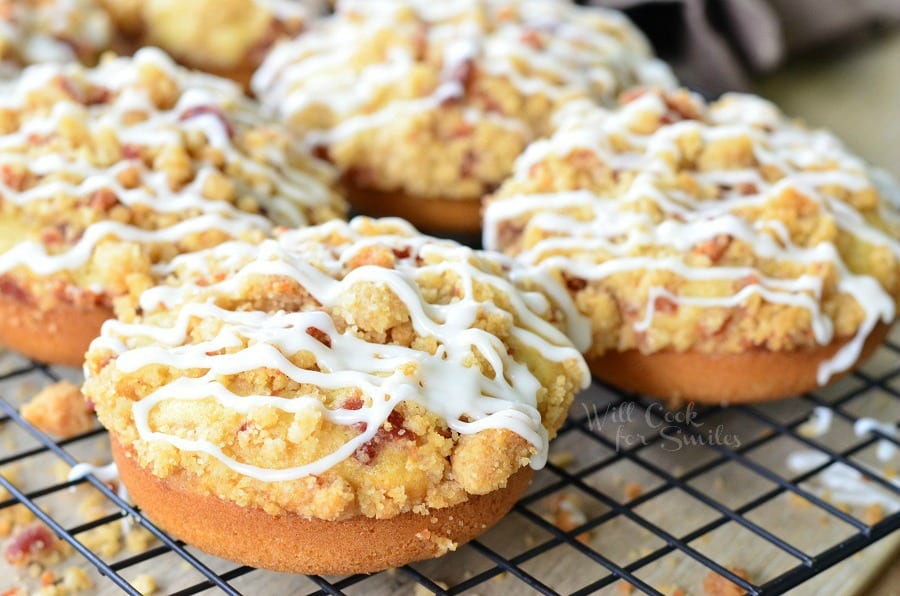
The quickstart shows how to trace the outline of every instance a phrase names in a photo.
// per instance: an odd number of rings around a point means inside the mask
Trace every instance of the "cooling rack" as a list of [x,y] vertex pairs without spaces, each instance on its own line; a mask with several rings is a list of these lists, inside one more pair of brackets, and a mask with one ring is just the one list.
[[[777,403],[753,406],[664,409],[656,402],[597,384],[580,397],[554,444],[549,465],[537,474],[528,492],[498,527],[445,557],[377,574],[345,577],[291,576],[242,567],[205,555],[160,531],[111,487],[93,475],[69,481],[63,472],[81,461],[109,461],[103,428],[57,442],[21,418],[18,407],[42,386],[65,377],[77,382],[78,372],[36,365],[9,353],[0,358],[0,469],[17,466],[28,481],[14,483],[0,475],[0,485],[11,495],[0,503],[0,511],[23,506],[72,547],[68,564],[80,564],[95,574],[94,590],[103,593],[139,593],[130,583],[142,572],[157,576],[160,591],[177,594],[216,593],[271,593],[277,589],[316,594],[416,592],[444,594],[473,593],[671,593],[677,586],[686,593],[704,593],[703,581],[729,581],[750,594],[778,594],[798,586],[810,586],[809,580],[891,534],[889,542],[900,538],[900,485],[896,478],[898,440],[889,432],[854,433],[854,423],[865,416],[895,423],[900,419],[900,328],[862,369],[825,390]],[[102,528],[126,523],[145,528],[149,540],[138,550],[113,549],[109,553],[88,538]],[[104,504],[103,514],[87,520],[78,516],[76,502],[89,493]],[[828,428],[811,429],[810,416],[823,407],[834,417]]]

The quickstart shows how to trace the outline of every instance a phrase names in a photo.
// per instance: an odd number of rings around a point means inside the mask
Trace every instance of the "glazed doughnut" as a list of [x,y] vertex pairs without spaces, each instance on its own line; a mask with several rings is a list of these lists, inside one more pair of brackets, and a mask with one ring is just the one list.
[[322,0],[194,0],[187,2],[180,0],[103,0],[118,26],[136,45],[153,45],[161,48],[185,65],[233,79],[246,86],[265,54],[279,38],[296,36],[315,19],[327,11],[327,3]]
[[98,333],[116,298],[154,283],[154,267],[180,253],[205,248],[230,239],[261,240],[276,225],[302,226],[344,215],[344,203],[331,187],[335,180],[331,167],[307,154],[273,124],[259,115],[257,107],[230,81],[185,71],[158,50],[145,48],[133,58],[113,59],[91,70],[75,64],[31,66],[15,79],[0,84],[0,342],[42,362],[81,366],[87,345]]
[[[589,368],[563,332],[566,306],[555,305],[553,278],[515,266],[511,260],[419,234],[404,221],[359,219],[282,232],[260,244],[233,242],[171,260],[164,283],[142,292],[134,306],[106,324],[87,355],[85,392],[110,434],[123,482],[136,502],[161,527],[202,550],[248,565],[299,573],[347,574],[374,571],[446,553],[501,519],[525,489],[532,471],[546,461],[548,443],[564,420],[575,393],[590,381]],[[544,284],[549,286],[550,295],[535,290]]]
[[807,129],[782,115],[773,104],[749,95],[729,95],[709,105],[687,91],[627,93],[618,109],[608,110],[585,104],[568,106],[554,137],[533,144],[517,162],[515,175],[486,203],[484,244],[554,274],[568,289],[593,334],[580,340],[595,375],[621,387],[669,399],[720,403],[782,398],[819,387],[852,370],[880,344],[894,319],[900,291],[900,209],[895,185],[847,151],[830,133]]
[[252,87],[258,98],[330,159],[340,169],[352,203],[362,214],[400,216],[429,231],[472,233],[481,230],[477,202],[510,174],[515,159],[530,141],[551,131],[551,115],[569,99],[585,97],[610,103],[621,90],[636,85],[675,85],[670,69],[653,57],[648,42],[621,12],[579,7],[562,0],[461,0],[450,3],[426,0],[346,1],[338,3],[336,12],[293,41],[276,46],[253,77]]

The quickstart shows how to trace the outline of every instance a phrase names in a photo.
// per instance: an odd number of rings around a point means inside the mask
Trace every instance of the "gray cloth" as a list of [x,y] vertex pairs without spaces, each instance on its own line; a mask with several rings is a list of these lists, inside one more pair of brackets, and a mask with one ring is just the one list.
[[748,88],[750,76],[775,69],[789,55],[860,38],[875,29],[900,24],[900,0],[587,0],[587,3],[626,10],[646,32],[662,57],[671,63],[683,82],[709,95],[715,95],[726,90],[743,90]]

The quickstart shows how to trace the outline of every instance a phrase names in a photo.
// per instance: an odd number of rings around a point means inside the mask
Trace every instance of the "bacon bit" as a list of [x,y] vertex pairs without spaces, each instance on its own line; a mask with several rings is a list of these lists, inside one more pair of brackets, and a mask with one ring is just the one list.
[[739,184],[734,188],[741,194],[744,195],[753,195],[758,194],[759,190],[756,184],[747,182]]
[[0,276],[0,294],[16,301],[24,303],[28,302],[30,297],[26,290],[20,285],[7,276]]
[[59,74],[54,81],[61,90],[73,100],[87,106],[92,106],[107,103],[112,95],[109,89],[100,86],[88,85],[86,89],[76,86],[74,82],[68,77]]
[[456,126],[450,134],[450,138],[453,139],[465,138],[471,136],[474,131],[474,127],[471,123],[467,121],[463,121]]
[[540,36],[539,32],[533,29],[526,29],[521,36],[521,41],[525,44],[536,50],[540,50],[544,48],[544,44]]
[[683,120],[695,120],[700,119],[701,114],[696,103],[688,92],[681,91],[676,93],[661,94],[669,110]]
[[564,274],[563,276],[567,287],[570,291],[576,293],[581,291],[585,289],[588,284],[586,280],[580,278],[574,277],[569,276]]
[[711,239],[696,245],[693,250],[695,254],[707,256],[710,260],[714,264],[719,262],[729,247],[733,238],[729,235],[724,235],[720,234]]
[[141,159],[142,155],[142,149],[139,145],[131,144],[124,144],[121,148],[122,155],[126,159]]
[[346,400],[342,403],[341,408],[348,410],[359,410],[363,407],[364,403],[362,399],[358,396],[354,396]]
[[652,91],[650,89],[642,87],[633,87],[622,92],[619,96],[619,103],[623,105],[630,103]]
[[229,138],[234,138],[234,131],[228,119],[219,107],[206,105],[208,106],[196,106],[183,112],[179,119],[182,122],[201,115],[210,114],[218,118],[228,134]]
[[90,199],[89,206],[96,211],[104,213],[108,213],[112,208],[119,204],[118,198],[114,192],[107,188],[103,188],[94,192]]
[[16,567],[23,567],[46,555],[52,553],[56,547],[57,539],[45,524],[36,523],[27,527],[11,538],[7,544],[4,554],[6,562]]
[[643,488],[639,483],[635,482],[630,482],[625,485],[624,489],[624,493],[627,499],[631,500],[635,499],[639,497],[643,494]]
[[[380,427],[374,436],[367,442],[359,447],[354,453],[353,457],[361,464],[369,464],[373,463],[383,445],[387,443],[402,439],[411,439],[413,434],[403,427],[405,420],[403,414],[395,410],[387,417],[387,422],[392,427],[388,431],[384,426]],[[356,428],[362,427],[360,432],[365,432],[367,427],[365,422],[361,422],[353,426]]]
[[426,58],[428,49],[428,25],[424,23],[419,23],[414,32],[412,37],[413,53],[416,61],[422,61]]
[[657,296],[654,302],[654,308],[655,312],[663,314],[672,314],[678,312],[678,303],[671,299],[665,296]]
[[20,192],[25,189],[25,183],[28,173],[27,169],[15,168],[9,164],[5,164],[0,167],[0,178],[5,186],[15,191]]
[[760,282],[760,278],[756,274],[752,274],[745,277],[739,279],[734,282],[735,288],[738,291],[748,286],[754,285],[758,285]]
[[52,585],[56,582],[56,577],[52,571],[46,570],[41,574],[40,579],[41,586],[45,586],[44,587]]
[[445,79],[446,82],[455,82],[459,83],[463,90],[463,94],[449,96],[444,99],[441,105],[448,105],[453,104],[461,100],[469,91],[473,82],[475,73],[475,65],[473,59],[466,59],[453,66],[449,73]]
[[108,89],[104,87],[91,86],[86,99],[86,105],[91,106],[109,103],[113,93]]
[[250,423],[248,421],[244,421],[241,425],[238,430],[238,433],[246,432],[250,427]]
[[306,329],[306,333],[322,344],[331,349],[332,345],[331,337],[323,331],[315,327],[311,326]]
[[477,166],[479,161],[477,155],[472,151],[468,151],[464,154],[460,169],[460,176],[463,178],[473,178]]
[[65,233],[68,227],[68,225],[64,223],[60,223],[42,230],[40,237],[42,243],[51,246],[61,244],[65,241]]
[[411,247],[407,246],[399,249],[395,248],[392,251],[396,259],[405,259],[409,257],[411,253]]

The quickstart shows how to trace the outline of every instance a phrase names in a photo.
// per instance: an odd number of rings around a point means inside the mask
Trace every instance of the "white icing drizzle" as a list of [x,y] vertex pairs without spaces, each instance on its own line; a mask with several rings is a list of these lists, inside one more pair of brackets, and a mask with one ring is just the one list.
[[[533,143],[516,162],[515,181],[526,181],[535,165],[552,156],[564,157],[575,151],[588,151],[613,172],[633,174],[633,180],[613,199],[582,190],[545,194],[500,196],[487,204],[484,219],[484,244],[487,249],[501,250],[500,232],[504,222],[526,220],[528,229],[540,230],[547,236],[517,256],[520,261],[549,270],[563,271],[585,280],[600,280],[616,273],[657,270],[670,271],[688,280],[753,280],[729,296],[680,296],[663,287],[651,287],[644,317],[634,325],[637,331],[646,331],[653,322],[658,298],[663,297],[675,304],[702,308],[738,306],[753,294],[767,301],[808,309],[816,341],[823,346],[834,339],[833,323],[820,307],[822,279],[806,274],[794,279],[772,279],[749,267],[691,267],[684,262],[683,255],[699,244],[725,235],[752,246],[758,257],[808,266],[828,262],[836,269],[839,291],[853,296],[866,315],[855,336],[832,358],[819,365],[819,384],[854,365],[865,341],[878,322],[891,323],[895,316],[895,301],[873,277],[853,274],[831,242],[804,248],[793,243],[783,222],[775,220],[748,221],[735,210],[762,205],[792,189],[816,203],[842,230],[900,256],[899,227],[891,236],[871,225],[852,206],[828,194],[825,186],[835,184],[855,192],[873,186],[872,171],[859,159],[848,154],[837,139],[825,132],[807,130],[787,121],[771,103],[752,96],[732,94],[707,108],[696,98],[697,109],[705,110],[705,122],[684,119],[662,127],[649,136],[632,133],[628,124],[647,112],[665,116],[669,108],[659,93],[647,93],[611,112],[582,101],[568,103],[558,115],[558,132],[551,138]],[[700,184],[718,186],[719,199],[703,201],[670,186],[680,152],[676,139],[694,132],[707,142],[738,137],[750,138],[759,165],[777,167],[786,175],[775,183],[768,183],[757,170],[718,170],[692,173]],[[630,210],[632,205],[650,199],[666,216],[660,224],[647,213]],[[881,201],[887,224],[900,221],[896,197]],[[627,152],[615,148],[609,139],[613,136],[624,138],[635,149]],[[660,252],[660,256],[632,256],[645,246]],[[817,171],[816,165],[835,164],[833,170]],[[889,185],[879,173],[877,183],[881,189]],[[608,255],[600,264],[592,251]]]
[[[443,418],[451,429],[465,435],[491,428],[509,429],[536,447],[532,466],[543,467],[547,457],[548,437],[537,408],[540,382],[494,335],[472,326],[481,311],[517,320],[511,331],[515,338],[549,360],[578,362],[582,389],[590,382],[586,365],[564,334],[540,317],[551,307],[547,299],[535,293],[520,294],[511,282],[483,271],[478,264],[508,260],[445,241],[417,235],[409,225],[398,220],[383,220],[393,231],[375,236],[360,233],[365,219],[355,219],[349,224],[337,221],[306,229],[287,232],[258,246],[233,241],[205,251],[180,256],[163,267],[179,276],[181,284],[151,288],[140,299],[145,318],[162,309],[177,310],[177,317],[169,326],[108,321],[91,350],[108,349],[118,355],[114,366],[127,375],[153,363],[182,370],[207,370],[201,377],[180,377],[132,405],[136,428],[141,440],[164,441],[182,450],[206,453],[241,474],[265,481],[283,481],[326,472],[372,438],[399,402],[414,401]],[[290,413],[317,410],[330,422],[342,425],[365,423],[365,430],[327,456],[301,466],[283,469],[266,469],[235,460],[219,446],[201,438],[190,439],[154,431],[149,422],[152,409],[164,401],[214,399],[227,409],[244,413],[267,405]],[[293,279],[328,310],[340,304],[354,285],[363,282],[377,284],[404,302],[417,335],[436,338],[440,345],[434,354],[399,346],[369,343],[348,331],[339,334],[329,314],[323,311],[291,312],[230,311],[197,297],[198,292],[239,297],[244,286],[262,275]],[[326,389],[358,388],[372,403],[359,409],[328,409],[314,396],[301,396],[289,399],[266,395],[236,395],[222,383],[222,377],[262,368],[276,369],[296,382]],[[433,304],[425,301],[416,279],[445,273],[457,276],[462,295],[450,304]],[[411,256],[399,257],[395,269],[362,265],[339,278],[346,262],[371,245],[381,245]],[[222,326],[214,338],[198,343],[186,343],[190,323],[194,320],[217,320]],[[475,283],[491,285],[509,296],[510,312],[474,298]],[[211,261],[228,273],[221,282],[200,287],[189,279],[207,274]],[[298,368],[287,357],[304,350],[314,354],[320,372]],[[468,365],[474,353],[480,354],[493,370],[491,377]],[[313,326],[330,338],[330,347],[303,331]],[[349,242],[338,246],[323,245],[321,239],[337,234]],[[222,350],[240,348],[236,353],[224,354]],[[415,373],[404,372],[412,362]]]
[[869,434],[873,431],[877,431],[883,435],[893,438],[895,442],[885,439],[880,440],[876,449],[876,455],[880,461],[889,461],[897,454],[898,450],[896,442],[900,437],[896,423],[884,422],[871,418],[861,418],[854,423],[854,432],[856,436],[862,438]]
[[798,432],[803,436],[813,438],[821,437],[829,432],[833,419],[834,413],[832,409],[824,406],[818,406],[813,409],[808,420],[798,427]]
[[[291,42],[276,46],[255,74],[251,85],[266,107],[286,119],[312,105],[324,105],[336,115],[339,124],[308,137],[311,143],[319,144],[338,141],[415,114],[436,109],[449,100],[466,95],[459,75],[475,62],[481,71],[510,81],[524,97],[539,95],[558,101],[580,93],[610,102],[621,88],[636,84],[674,87],[674,77],[666,65],[652,57],[649,44],[621,12],[593,8],[586,9],[558,0],[455,0],[449,3],[424,0],[346,0],[337,5],[337,13]],[[354,58],[357,49],[387,29],[412,41],[425,34],[428,44],[442,52],[442,81],[428,96],[394,100],[379,110],[372,110],[371,101],[387,88],[409,78],[420,61],[405,47],[393,47],[382,61],[359,69]],[[531,137],[530,127],[523,121],[469,105],[465,112],[468,121],[489,121]],[[398,12],[412,9],[421,23],[398,22]],[[540,50],[529,45],[529,35],[539,32],[546,43]],[[529,63],[540,74],[524,75],[515,65]],[[512,8],[519,16],[500,22],[498,15]]]
[[[11,205],[25,206],[64,194],[75,197],[89,197],[102,188],[110,190],[124,207],[149,209],[157,213],[187,214],[191,216],[166,228],[151,230],[110,221],[99,221],[88,226],[77,243],[64,252],[50,255],[39,242],[22,242],[0,256],[0,274],[23,265],[40,275],[79,268],[89,260],[98,243],[109,237],[140,243],[178,242],[188,236],[218,229],[233,237],[250,230],[270,231],[275,223],[294,227],[308,224],[304,209],[330,203],[331,191],[314,176],[296,169],[279,150],[267,150],[264,160],[244,153],[231,141],[232,126],[240,133],[244,126],[264,126],[267,122],[257,115],[255,106],[229,81],[181,69],[159,50],[145,47],[133,57],[110,61],[93,70],[76,66],[41,65],[26,69],[20,78],[0,85],[0,107],[17,109],[27,104],[29,92],[44,87],[58,76],[82,77],[113,92],[109,102],[94,107],[61,100],[44,116],[30,116],[17,131],[0,136],[0,166],[24,166],[39,177],[69,172],[82,182],[48,181],[21,192],[0,181],[0,196]],[[197,159],[194,180],[175,191],[171,189],[166,172],[150,170],[141,160],[128,158],[107,168],[97,167],[78,155],[50,154],[31,159],[24,151],[33,135],[54,135],[65,117],[75,117],[92,131],[112,130],[122,146],[151,147],[183,144],[182,135],[203,134],[210,146],[222,152],[227,167],[264,180],[257,189],[234,178],[239,195],[256,196],[267,211],[268,218],[242,211],[227,201],[209,200],[202,193],[209,176],[218,170],[210,164]],[[175,106],[168,110],[157,110],[137,83],[138,73],[146,66],[156,66],[172,77],[183,91]],[[142,184],[129,190],[117,178],[122,171],[135,168]],[[128,120],[135,110],[146,112],[147,118],[137,123]],[[325,168],[310,157],[310,168]]]
[[[864,475],[852,467],[837,461],[817,474],[812,481],[816,484],[809,489],[816,495],[834,503],[866,507],[876,505],[880,506],[889,514],[900,509],[900,499],[866,479]],[[791,452],[787,459],[787,466],[793,473],[802,474],[829,462],[829,457],[825,452],[810,450]],[[900,481],[890,480],[895,485],[900,487]]]
[[83,462],[77,464],[70,469],[68,476],[68,481],[71,482],[85,478],[88,474],[93,475],[99,480],[103,482],[119,482],[119,473],[115,462],[102,466],[98,466]]

